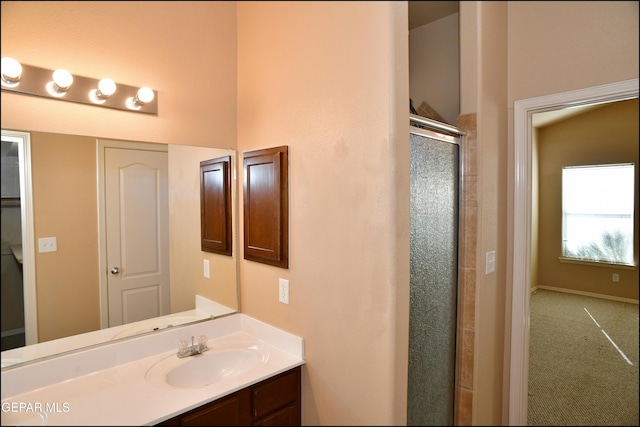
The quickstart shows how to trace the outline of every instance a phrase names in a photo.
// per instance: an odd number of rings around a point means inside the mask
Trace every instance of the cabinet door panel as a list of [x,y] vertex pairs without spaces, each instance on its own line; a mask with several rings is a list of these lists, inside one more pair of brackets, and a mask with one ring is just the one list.
[[293,402],[299,402],[300,398],[300,369],[295,370],[285,373],[252,388],[253,412],[253,417],[261,417],[283,406]]
[[244,199],[244,259],[259,262],[283,268],[289,268],[289,254],[288,247],[289,243],[288,182],[288,146],[273,148],[243,153],[244,177],[243,195]]
[[301,425],[300,412],[300,406],[296,404],[292,404],[278,411],[271,415],[261,419],[253,424],[259,426],[297,426]]
[[231,155],[201,162],[200,169],[201,213],[201,250],[224,255],[232,255],[231,182]]
[[191,413],[182,417],[181,421],[181,425],[186,426],[225,426],[246,425],[246,417],[242,417],[244,411],[242,409],[242,397],[240,393],[236,393],[226,398],[216,401],[211,404],[207,405],[200,409],[195,410]]

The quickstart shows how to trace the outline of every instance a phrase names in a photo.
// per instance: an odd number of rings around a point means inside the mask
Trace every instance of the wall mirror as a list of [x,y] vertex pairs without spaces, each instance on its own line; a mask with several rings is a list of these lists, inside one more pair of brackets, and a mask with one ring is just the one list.
[[[236,312],[238,308],[237,258],[237,159],[235,150],[172,144],[163,144],[108,140],[89,136],[22,131],[28,135],[29,159],[27,171],[31,186],[32,259],[20,251],[23,246],[21,229],[24,216],[19,181],[21,156],[3,129],[2,168],[2,370],[8,369],[43,358],[163,329],[205,320]],[[166,185],[166,213],[157,217],[147,209],[157,195],[154,191],[143,190],[129,194],[132,211],[149,220],[151,232],[138,229],[133,234],[147,242],[155,239],[162,250],[157,254],[130,240],[117,246],[131,254],[142,254],[142,267],[130,275],[148,277],[146,265],[162,265],[167,288],[159,290],[149,285],[111,295],[109,279],[133,272],[132,261],[127,260],[124,265],[116,265],[109,258],[107,242],[113,240],[104,226],[109,216],[107,184],[106,158],[119,157],[114,153],[158,152],[165,158],[166,174],[145,174],[146,166],[135,169],[128,176],[130,180],[152,176],[151,185]],[[232,254],[227,256],[201,251],[200,206],[200,161],[231,155]],[[158,296],[158,303],[139,304],[146,292]],[[22,282],[29,267],[33,273],[33,283]],[[114,313],[115,300],[124,306]],[[30,285],[32,294],[24,303]],[[26,337],[20,341],[20,333],[26,331]]]

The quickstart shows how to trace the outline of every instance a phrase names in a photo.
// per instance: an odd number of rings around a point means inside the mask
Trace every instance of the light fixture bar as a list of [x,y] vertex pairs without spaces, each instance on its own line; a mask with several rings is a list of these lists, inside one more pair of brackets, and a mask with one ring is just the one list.
[[48,84],[53,81],[53,70],[22,64],[22,72],[19,84],[9,86],[2,84],[2,91],[12,92],[52,99],[61,100],[95,106],[104,107],[139,113],[153,114],[157,115],[158,103],[158,92],[153,91],[154,96],[150,102],[136,103],[134,109],[126,104],[132,105],[130,99],[135,99],[140,88],[117,83],[115,92],[110,96],[97,99],[94,93],[99,86],[100,80],[73,74],[73,82],[63,94],[53,94],[46,89]]

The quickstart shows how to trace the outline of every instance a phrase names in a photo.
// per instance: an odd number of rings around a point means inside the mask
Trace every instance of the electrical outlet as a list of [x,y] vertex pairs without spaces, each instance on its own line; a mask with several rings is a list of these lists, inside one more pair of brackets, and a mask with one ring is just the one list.
[[50,237],[46,238],[39,238],[38,241],[38,245],[39,253],[50,252],[56,252],[57,250],[57,241],[56,237]]
[[281,278],[279,280],[279,300],[280,302],[285,304],[289,304],[289,280]]
[[210,278],[210,264],[209,260],[205,259],[203,262],[204,272],[204,277],[208,279]]
[[619,282],[619,274],[613,273],[612,276],[612,282],[617,282],[615,283]]

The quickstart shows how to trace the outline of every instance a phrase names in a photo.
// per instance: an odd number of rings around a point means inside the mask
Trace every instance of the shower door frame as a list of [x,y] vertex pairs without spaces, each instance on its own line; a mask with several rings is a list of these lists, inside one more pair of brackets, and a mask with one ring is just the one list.
[[[454,371],[453,422],[454,426],[459,410],[458,405],[460,398],[457,384],[461,360],[459,353],[462,347],[461,342],[462,308],[463,265],[461,261],[464,254],[465,230],[464,224],[465,208],[464,163],[465,165],[464,142],[466,133],[453,126],[416,115],[410,114],[410,121],[409,134],[412,134],[453,144],[458,145],[458,221],[456,281],[456,314]],[[428,128],[415,127],[413,123],[419,124]]]

